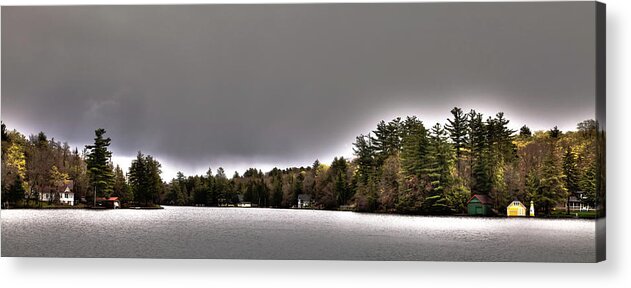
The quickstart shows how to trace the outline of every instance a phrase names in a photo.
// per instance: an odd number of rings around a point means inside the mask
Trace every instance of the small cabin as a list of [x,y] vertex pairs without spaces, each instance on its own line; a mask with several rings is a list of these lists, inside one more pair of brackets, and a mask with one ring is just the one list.
[[509,204],[507,208],[507,216],[510,217],[526,216],[526,208],[520,201],[516,200],[515,200]]
[[96,202],[97,202],[97,206],[99,206],[111,209],[116,209],[120,208],[120,202],[119,197],[111,197],[105,198],[97,197]]
[[487,216],[492,215],[492,199],[486,195],[474,194],[470,199],[467,204],[468,215],[475,216]]
[[307,194],[300,194],[298,195],[297,204],[297,208],[306,208],[311,206],[311,196]]

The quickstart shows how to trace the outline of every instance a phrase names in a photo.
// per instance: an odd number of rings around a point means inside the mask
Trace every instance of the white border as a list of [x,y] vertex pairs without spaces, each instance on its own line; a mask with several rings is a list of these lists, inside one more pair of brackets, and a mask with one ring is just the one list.
[[[630,192],[623,179],[629,178],[629,129],[626,120],[630,106],[629,69],[631,65],[627,51],[631,51],[631,17],[628,1],[607,1],[607,93],[608,133],[607,154],[608,174],[607,261],[599,264],[502,263],[409,262],[302,261],[206,260],[117,259],[0,258],[0,287],[66,287],[70,286],[109,287],[115,285],[145,287],[184,287],[196,285],[251,287],[326,287],[330,286],[395,287],[413,286],[462,287],[469,286],[472,281],[490,287],[512,284],[529,287],[626,287],[631,283],[631,240],[629,233],[631,226]],[[34,1],[0,0],[1,5],[155,4],[220,3],[372,2],[416,2],[412,1],[256,1],[252,0],[244,1],[158,1]]]

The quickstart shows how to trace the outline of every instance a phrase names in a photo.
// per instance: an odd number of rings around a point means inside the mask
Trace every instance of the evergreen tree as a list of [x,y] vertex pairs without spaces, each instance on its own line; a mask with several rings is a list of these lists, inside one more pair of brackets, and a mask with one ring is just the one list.
[[352,196],[349,185],[350,183],[347,172],[348,168],[348,164],[347,160],[343,157],[335,157],[328,172],[330,173],[330,177],[333,182],[333,190],[334,196],[338,206],[341,205],[345,205]]
[[[375,170],[375,166],[374,159],[375,157],[373,148],[370,142],[370,136],[361,135],[356,137],[356,140],[354,144],[353,150],[356,157],[357,165],[357,177],[360,183],[364,184],[364,185],[368,183],[368,179],[374,174]],[[317,159],[313,166],[313,170],[317,173],[320,164]]]
[[401,162],[402,167],[407,177],[416,177],[420,179],[424,168],[426,166],[428,153],[428,148],[429,144],[428,133],[422,122],[415,117],[407,117],[403,124]]
[[429,180],[430,188],[428,195],[423,202],[422,209],[423,213],[430,214],[450,214],[452,211],[446,197],[445,191],[449,187],[451,180],[451,172],[453,161],[451,147],[447,142],[447,133],[438,123],[432,127],[430,134],[430,141],[427,172],[427,176]]
[[[150,155],[145,156],[139,151],[135,160],[132,161],[128,174],[129,182],[134,198],[137,203],[142,203],[147,206],[160,202],[159,196],[163,188],[162,185],[163,184],[160,176],[161,172],[161,164]],[[176,194],[171,200],[174,198],[179,202],[181,202],[180,196]],[[183,174],[178,173],[178,180],[183,180]],[[182,182],[178,181],[181,186]],[[175,192],[181,192],[181,190]]]
[[482,120],[482,114],[478,113],[474,110],[473,110],[468,114],[469,120],[469,133],[471,156],[471,173],[472,183],[471,192],[474,194],[488,195],[491,188],[491,182],[489,174],[490,166],[489,158],[490,154],[487,136],[488,137],[487,128]]
[[579,173],[575,154],[570,147],[567,147],[563,158],[563,170],[565,177],[565,186],[569,192],[568,197],[574,193],[580,191],[579,178]]
[[109,196],[112,190],[114,176],[110,165],[110,161],[112,153],[106,149],[110,146],[111,138],[104,138],[103,136],[106,132],[104,129],[100,128],[95,131],[96,138],[94,140],[94,145],[86,145],[86,149],[89,150],[86,156],[86,161],[88,173],[90,177],[90,185],[96,189],[96,197],[103,196]]
[[[321,165],[319,160],[317,158],[312,165],[312,171],[317,174],[316,172],[320,169],[320,165]],[[357,153],[356,151],[355,153]],[[355,152],[355,149],[354,150]]]
[[125,203],[133,200],[133,196],[130,189],[126,179],[123,170],[117,164],[114,170],[114,178],[113,191],[112,195],[120,198],[121,202]]
[[522,138],[526,138],[526,139],[531,137],[532,136],[532,132],[531,132],[530,128],[525,125],[523,125],[520,129],[519,136]]
[[230,200],[232,197],[231,192],[229,188],[229,181],[225,174],[224,168],[219,167],[216,174],[214,178],[214,183],[212,183],[216,192],[217,198],[218,196],[217,203],[219,205],[224,205],[230,202]]
[[567,195],[567,190],[564,184],[565,179],[562,168],[558,164],[554,151],[554,149],[552,149],[544,161],[540,181],[540,192],[537,196],[536,202],[546,215],[550,215],[553,207],[560,201],[566,199]]
[[131,189],[133,195],[136,202],[141,202],[148,203],[149,199],[149,181],[147,173],[147,164],[145,156],[139,151],[138,151],[136,159],[132,161],[129,169],[128,176],[129,185]]
[[555,126],[550,130],[548,131],[549,137],[554,139],[558,139],[562,134],[562,131],[559,130],[557,126]]
[[295,176],[293,184],[294,186],[293,190],[295,194],[296,198],[296,203],[298,195],[303,194],[303,187],[304,177],[304,173],[297,173]]
[[385,159],[399,151],[401,147],[401,118],[396,118],[386,124],[383,120],[378,123],[377,128],[373,133],[375,136],[371,138],[372,144],[372,149],[375,154],[375,167],[380,168],[385,160]]
[[454,145],[456,156],[456,162],[457,172],[459,176],[461,172],[461,168],[462,152],[468,140],[468,132],[467,115],[464,114],[461,108],[455,107],[451,111],[452,116],[453,114],[453,119],[448,119],[448,124],[445,125],[445,129],[449,132],[450,138]]
[[513,135],[514,131],[508,128],[509,121],[504,118],[503,112],[498,112],[495,118],[489,117],[486,122],[486,126],[488,155],[487,161],[488,161],[487,173],[490,185],[489,188],[490,195],[495,201],[495,205],[497,208],[506,206],[511,201],[506,181],[506,171],[516,158],[516,147],[513,141]]
[[148,183],[147,200],[152,204],[156,203],[160,203],[160,199],[159,197],[162,193],[163,187],[163,183],[160,174],[162,173],[161,169],[161,165],[156,159],[149,155],[147,155],[146,158],[147,165]]
[[432,127],[430,134],[431,135],[430,142],[430,156],[429,160],[432,167],[432,171],[437,177],[438,185],[433,185],[433,187],[437,188],[441,194],[450,183],[451,177],[451,171],[453,163],[453,150],[447,142],[447,133],[438,122],[437,124]]
[[185,205],[188,203],[186,189],[186,180],[182,172],[178,171],[175,178],[171,181],[169,194],[167,198],[168,203],[178,205]]
[[527,171],[525,178],[525,190],[526,200],[533,201],[537,202],[537,208],[539,204],[538,199],[538,195],[541,193],[540,188],[540,184],[539,177],[537,169],[533,167],[531,170]]
[[274,207],[280,207],[282,204],[283,191],[282,188],[282,175],[281,173],[277,173],[273,175],[272,181],[271,202],[271,206]]
[[6,131],[6,125],[3,123],[1,123],[1,141],[8,141],[8,135]]
[[17,205],[20,200],[24,199],[24,196],[26,192],[24,188],[24,184],[20,176],[16,175],[13,183],[10,187],[8,194],[8,199],[7,199],[9,203],[14,203]]

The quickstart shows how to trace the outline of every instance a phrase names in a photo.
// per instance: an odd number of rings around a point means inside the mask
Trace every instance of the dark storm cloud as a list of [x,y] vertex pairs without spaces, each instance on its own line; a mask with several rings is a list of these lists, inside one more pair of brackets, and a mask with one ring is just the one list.
[[104,126],[113,140],[113,150],[119,155],[132,157],[139,148],[176,166],[199,169],[208,165],[245,165],[253,163],[275,165],[307,165],[317,158],[325,158],[342,153],[348,155],[355,136],[374,127],[377,121],[414,113],[428,124],[445,121],[452,107],[475,108],[488,114],[503,110],[516,127],[526,124],[536,129],[546,129],[556,125],[568,130],[581,120],[594,117],[594,3],[576,3],[287,5],[116,6],[76,7],[2,7],[2,121],[29,134],[42,130],[61,139],[82,145],[90,142],[95,128]]

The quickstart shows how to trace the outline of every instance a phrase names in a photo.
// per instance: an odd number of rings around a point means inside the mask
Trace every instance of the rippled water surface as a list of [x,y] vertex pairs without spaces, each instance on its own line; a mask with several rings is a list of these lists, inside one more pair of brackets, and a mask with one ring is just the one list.
[[1,210],[1,256],[63,257],[119,257],[283,259],[411,260],[460,261],[523,261],[592,262],[595,258],[595,220],[563,220],[400,216],[328,211],[237,208],[167,207],[161,210]]

